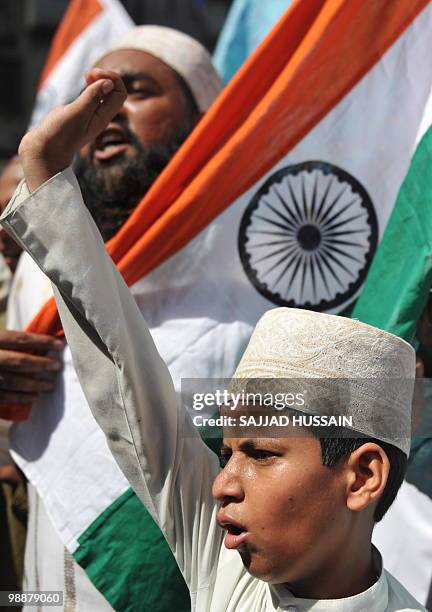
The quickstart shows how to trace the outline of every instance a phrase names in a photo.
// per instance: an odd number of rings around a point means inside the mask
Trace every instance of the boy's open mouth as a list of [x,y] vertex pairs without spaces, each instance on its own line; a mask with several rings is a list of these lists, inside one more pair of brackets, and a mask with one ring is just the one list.
[[227,531],[224,542],[227,549],[238,549],[243,545],[248,534],[248,531],[241,525],[226,515],[218,514],[217,520],[220,526]]

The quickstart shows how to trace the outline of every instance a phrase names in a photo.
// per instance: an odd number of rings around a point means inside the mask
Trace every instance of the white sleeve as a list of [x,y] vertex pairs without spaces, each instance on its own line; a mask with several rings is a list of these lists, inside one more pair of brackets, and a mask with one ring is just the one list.
[[201,588],[207,588],[215,571],[223,535],[215,520],[216,507],[211,494],[212,482],[219,469],[218,459],[200,439],[186,411],[179,405],[167,367],[160,357],[141,314],[130,292],[105,249],[101,236],[82,200],[80,189],[71,169],[67,169],[52,178],[30,195],[25,183],[21,183],[0,220],[3,225],[23,247],[52,281],[66,337],[72,352],[75,367],[88,402],[97,421],[105,433],[110,449],[123,472],[164,533],[192,594]]

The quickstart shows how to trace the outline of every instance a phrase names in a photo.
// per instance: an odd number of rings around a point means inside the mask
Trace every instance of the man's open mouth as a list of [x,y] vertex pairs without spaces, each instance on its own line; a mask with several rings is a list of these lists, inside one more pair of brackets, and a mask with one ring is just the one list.
[[227,531],[224,542],[227,549],[237,549],[244,545],[246,539],[248,535],[248,531],[240,524],[229,517],[225,515],[218,515],[217,519],[220,526]]
[[121,128],[116,126],[112,127],[109,126],[96,138],[94,146],[94,156],[96,160],[101,161],[107,160],[126,151],[130,145],[129,141]]

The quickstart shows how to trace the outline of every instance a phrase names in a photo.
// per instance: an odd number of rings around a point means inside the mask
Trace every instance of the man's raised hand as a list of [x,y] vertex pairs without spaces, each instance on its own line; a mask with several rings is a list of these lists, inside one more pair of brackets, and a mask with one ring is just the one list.
[[49,113],[39,125],[24,136],[19,147],[19,154],[28,188],[33,191],[50,178],[70,165],[76,152],[83,146],[94,139],[108,124],[121,108],[126,98],[127,93],[122,80],[117,74],[111,71],[93,69],[86,74],[87,86],[78,98],[69,104],[55,109]]

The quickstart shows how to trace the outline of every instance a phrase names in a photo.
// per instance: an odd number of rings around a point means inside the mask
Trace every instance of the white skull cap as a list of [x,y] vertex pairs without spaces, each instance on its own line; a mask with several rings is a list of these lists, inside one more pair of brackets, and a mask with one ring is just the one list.
[[114,51],[122,49],[133,49],[146,52],[161,60],[180,75],[189,87],[199,109],[203,113],[207,111],[222,89],[223,85],[212,63],[210,55],[203,45],[185,33],[166,27],[151,25],[142,25],[134,28],[127,33],[102,55],[104,56]]
[[326,403],[319,394],[323,388],[327,399],[333,395],[333,403],[342,403],[343,414],[353,416],[353,430],[365,435],[394,445],[408,455],[410,446],[412,397],[415,374],[415,351],[407,342],[389,333],[353,319],[293,308],[276,308],[266,312],[258,322],[249,343],[230,384],[232,391],[263,388],[267,392],[278,389],[277,379],[297,379],[316,395],[313,402],[308,402],[299,410],[313,414],[323,414]]

